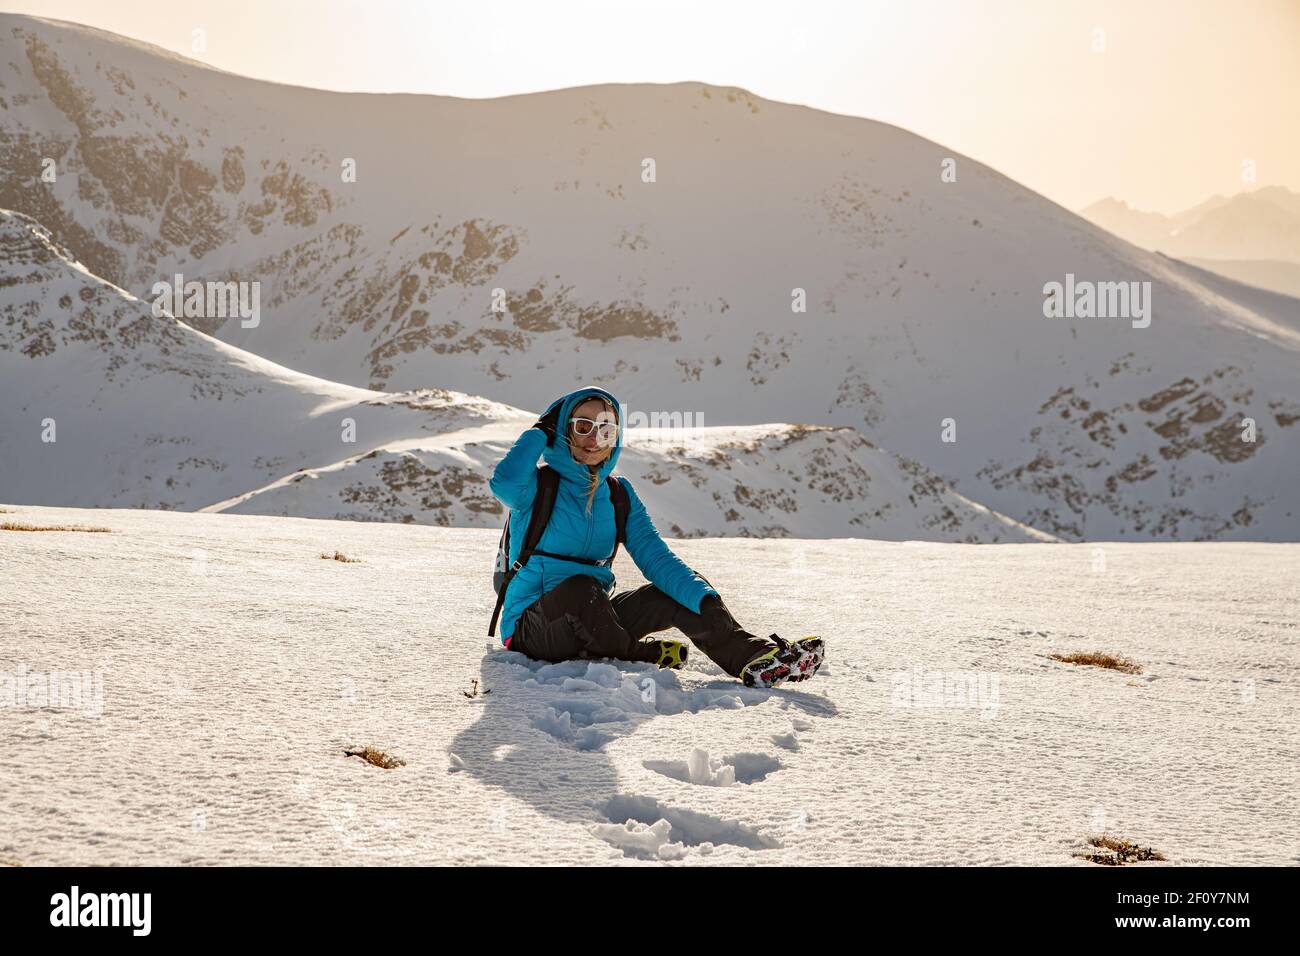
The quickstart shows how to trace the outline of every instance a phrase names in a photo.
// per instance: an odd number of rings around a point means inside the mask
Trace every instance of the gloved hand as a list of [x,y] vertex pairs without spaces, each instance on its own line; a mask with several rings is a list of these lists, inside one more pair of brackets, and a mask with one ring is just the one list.
[[553,446],[556,437],[560,412],[563,402],[558,402],[543,415],[532,427],[541,429],[547,436],[546,446]]
[[701,603],[699,613],[704,619],[710,631],[716,633],[724,633],[733,630],[735,626],[734,620],[721,599],[717,594],[710,593],[704,597]]

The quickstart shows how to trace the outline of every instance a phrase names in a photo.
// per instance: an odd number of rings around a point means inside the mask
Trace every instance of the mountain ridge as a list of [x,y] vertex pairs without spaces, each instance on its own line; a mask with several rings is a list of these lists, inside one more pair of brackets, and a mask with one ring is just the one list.
[[[15,504],[67,503],[477,527],[499,526],[505,512],[487,486],[494,465],[533,419],[522,409],[443,389],[380,394],[293,371],[215,339],[93,275],[52,240],[49,231],[26,215],[0,210],[0,308],[9,319],[0,334],[0,496]],[[679,538],[718,535],[819,537],[853,526],[876,537],[968,541],[1054,540],[963,497],[920,466],[873,447],[852,429],[771,424],[751,427],[773,441],[756,443],[734,429],[633,429],[619,469],[646,489],[641,496]],[[833,433],[808,457],[780,450],[816,432]],[[786,473],[779,483],[765,477],[759,463]]]
[[[0,69],[10,96],[0,137],[0,201],[43,221],[88,267],[142,296],[160,276],[263,282],[261,325],[198,319],[193,324],[229,344],[323,379],[384,392],[436,387],[536,408],[580,379],[605,382],[635,410],[688,413],[705,426],[784,422],[851,427],[876,446],[922,465],[968,499],[1054,536],[1089,540],[1260,536],[1300,539],[1300,505],[1282,477],[1298,467],[1290,413],[1297,400],[1297,342],[1287,303],[1207,282],[1199,270],[1134,247],[984,165],[894,126],[758,99],[735,89],[689,84],[604,86],[489,100],[402,99],[350,110],[350,95],[277,88],[265,101],[242,103],[215,73],[192,88],[178,66],[132,53],[134,88],[114,63],[87,57],[75,37],[24,22],[14,38],[19,55]],[[1156,315],[1149,330],[1112,320],[1044,318],[1044,288],[1069,274],[1086,283],[1151,281]],[[1230,423],[1257,422],[1253,447],[1226,454]],[[60,179],[46,188],[30,178],[42,156],[58,156]],[[1187,380],[1202,386],[1168,407],[1155,399]],[[1061,406],[1061,393],[1089,406],[1085,416]],[[341,181],[339,166],[355,158],[357,182]],[[655,182],[641,181],[646,158],[655,160]],[[940,178],[949,159],[957,180]]]

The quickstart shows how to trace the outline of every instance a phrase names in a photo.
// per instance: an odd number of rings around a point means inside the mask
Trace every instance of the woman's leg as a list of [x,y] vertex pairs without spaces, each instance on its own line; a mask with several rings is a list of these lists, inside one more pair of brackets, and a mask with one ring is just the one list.
[[617,594],[612,600],[613,608],[627,633],[636,639],[652,633],[674,627],[680,630],[707,656],[732,677],[739,677],[742,668],[757,656],[772,649],[773,643],[745,631],[728,611],[729,627],[713,631],[702,616],[691,611],[652,584],[646,584],[639,588]]
[[568,578],[544,594],[522,613],[508,647],[536,659],[555,662],[580,658],[605,657],[632,661],[657,662],[661,651],[656,644],[639,642],[624,628],[600,582],[590,575],[578,574]]

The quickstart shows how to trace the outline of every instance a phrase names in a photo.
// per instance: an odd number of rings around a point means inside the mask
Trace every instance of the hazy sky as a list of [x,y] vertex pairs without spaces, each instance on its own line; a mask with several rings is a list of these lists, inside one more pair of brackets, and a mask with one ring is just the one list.
[[[1144,208],[1172,212],[1216,194],[1241,191],[1243,160],[1254,160],[1259,185],[1279,184],[1300,191],[1300,0],[893,0],[889,2],[654,0],[531,0],[450,2],[446,0],[115,0],[0,0],[0,10],[71,20],[125,34],[244,75],[328,89],[417,92],[485,97],[605,82],[694,80],[744,87],[764,97],[892,122],[982,161],[1073,209],[1110,194]],[[197,54],[190,48],[193,29],[205,30],[207,50]]]

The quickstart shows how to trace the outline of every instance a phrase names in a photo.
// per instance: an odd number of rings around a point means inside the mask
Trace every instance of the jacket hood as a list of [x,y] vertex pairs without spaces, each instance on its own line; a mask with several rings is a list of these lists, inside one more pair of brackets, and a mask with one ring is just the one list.
[[549,404],[544,411],[548,412],[558,404],[561,406],[557,429],[557,435],[554,444],[546,447],[543,452],[544,461],[563,476],[586,485],[589,480],[588,466],[574,459],[564,438],[568,433],[568,423],[576,406],[589,397],[597,395],[607,398],[614,406],[618,422],[617,439],[609,457],[600,465],[599,476],[603,482],[616,467],[624,443],[624,424],[621,406],[615,396],[603,388],[591,386],[573,391]]

